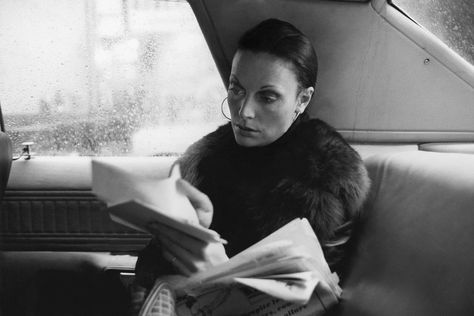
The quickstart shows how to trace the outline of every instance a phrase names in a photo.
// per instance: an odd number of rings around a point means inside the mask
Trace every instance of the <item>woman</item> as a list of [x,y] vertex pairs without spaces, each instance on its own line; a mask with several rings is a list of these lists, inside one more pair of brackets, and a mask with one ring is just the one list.
[[[369,188],[369,181],[361,158],[332,127],[318,119],[309,119],[305,111],[313,96],[317,74],[317,56],[309,40],[291,24],[270,18],[246,32],[240,40],[232,64],[227,100],[230,111],[230,122],[192,145],[179,160],[184,180],[179,185],[195,206],[201,224],[219,232],[228,242],[225,248],[220,244],[205,244],[165,227],[156,226],[156,237],[140,256],[137,265],[137,283],[149,290],[158,276],[170,273],[187,274],[212,267],[250,246],[296,217],[307,217],[322,244],[329,266],[337,272],[343,255],[343,245],[348,236],[352,219],[357,215]],[[141,312],[146,316],[159,287],[155,287]],[[140,301],[145,295],[135,295],[135,301]]]

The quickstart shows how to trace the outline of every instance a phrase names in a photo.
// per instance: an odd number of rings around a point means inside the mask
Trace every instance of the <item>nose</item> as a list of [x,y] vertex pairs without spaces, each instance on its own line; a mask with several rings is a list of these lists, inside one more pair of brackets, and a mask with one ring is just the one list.
[[242,102],[239,109],[239,116],[242,118],[248,119],[256,117],[255,116],[255,102],[253,102],[251,97],[250,96],[246,96]]

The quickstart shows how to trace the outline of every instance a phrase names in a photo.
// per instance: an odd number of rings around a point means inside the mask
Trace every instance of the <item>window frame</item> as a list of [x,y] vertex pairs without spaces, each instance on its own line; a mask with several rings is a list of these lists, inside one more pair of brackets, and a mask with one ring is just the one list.
[[413,42],[428,53],[453,73],[467,84],[474,88],[474,66],[459,55],[437,37],[421,26],[404,12],[393,4],[391,0],[372,0],[372,6],[377,13],[388,23],[402,33]]

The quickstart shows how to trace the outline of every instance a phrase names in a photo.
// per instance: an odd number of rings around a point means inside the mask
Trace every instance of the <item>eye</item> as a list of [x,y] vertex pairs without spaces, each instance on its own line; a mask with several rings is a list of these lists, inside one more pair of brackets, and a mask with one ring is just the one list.
[[276,94],[267,92],[264,92],[259,94],[259,98],[262,102],[266,104],[270,104],[278,100],[278,96]]
[[233,84],[230,84],[228,89],[228,93],[233,95],[238,96],[243,95],[245,92],[245,90],[238,86]]

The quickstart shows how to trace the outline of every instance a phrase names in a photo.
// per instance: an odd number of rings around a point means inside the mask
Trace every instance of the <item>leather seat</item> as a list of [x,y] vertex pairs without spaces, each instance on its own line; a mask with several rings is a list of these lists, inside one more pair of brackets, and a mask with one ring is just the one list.
[[342,300],[328,315],[363,315],[367,316],[396,315],[474,315],[474,155],[420,152],[410,152],[369,158],[366,162],[373,184],[370,197],[353,243],[353,251],[344,280]]

